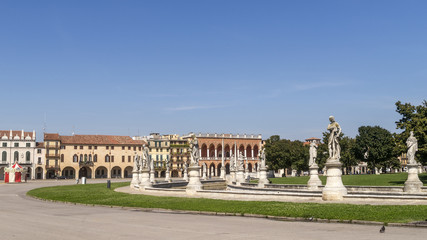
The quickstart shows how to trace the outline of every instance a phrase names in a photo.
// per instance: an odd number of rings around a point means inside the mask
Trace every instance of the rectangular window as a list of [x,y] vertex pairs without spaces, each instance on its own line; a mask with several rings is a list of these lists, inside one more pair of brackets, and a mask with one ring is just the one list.
[[142,151],[142,147],[139,147],[139,151]]
[[111,150],[114,150],[114,146],[111,146]]
[[5,147],[7,147],[7,143],[5,142],[3,142],[2,146]]
[[32,145],[30,143],[26,143],[26,147],[30,147]]
[[136,151],[136,147],[134,145],[133,150]]
[[66,149],[66,146],[60,146],[60,149]]
[[39,164],[43,163],[41,161],[41,157],[38,157],[38,164]]
[[128,146],[128,150],[131,150],[131,146]]
[[114,156],[111,156],[111,162],[114,162]]
[[125,162],[125,156],[122,156],[122,162]]
[[41,154],[42,150],[41,149],[37,149],[37,153],[40,154]]
[[88,149],[91,150],[92,148],[92,146],[88,146]]
[[77,146],[74,146],[74,149],[77,149]]
[[14,143],[14,147],[19,147],[19,143]]
[[97,146],[94,146],[94,149],[97,150]]
[[83,146],[80,146],[80,149],[83,149]]
[[109,148],[109,146],[106,146],[107,151]]
[[125,150],[125,146],[122,146],[122,150]]
[[128,162],[131,162],[131,156],[128,156]]

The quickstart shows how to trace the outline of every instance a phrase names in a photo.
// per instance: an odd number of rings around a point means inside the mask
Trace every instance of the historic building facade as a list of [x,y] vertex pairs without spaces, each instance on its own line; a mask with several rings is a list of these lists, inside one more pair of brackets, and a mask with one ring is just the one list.
[[154,163],[155,173],[155,177],[165,177],[166,169],[166,162],[170,160],[170,144],[169,135],[161,135],[158,133],[150,133],[150,136],[138,136],[131,138],[135,140],[139,140],[147,142],[150,152],[150,156]]
[[90,178],[128,178],[132,177],[132,172],[135,154],[142,155],[142,147],[145,142],[140,140],[134,140],[130,137],[126,136],[98,135],[84,135],[62,136],[58,134],[52,134],[46,133],[44,136],[44,146],[46,159],[44,165],[44,174],[45,178],[61,177],[68,178],[79,178],[83,177]]
[[27,179],[34,179],[34,164],[36,141],[36,135],[35,131],[30,132],[10,130],[0,130],[0,170],[0,179],[3,180],[4,178],[4,168],[11,166],[17,161],[22,167],[27,167]]
[[190,156],[188,140],[176,134],[172,135],[168,135],[168,136],[170,143],[171,168],[171,177],[181,177],[183,176],[183,172],[185,169],[185,164],[188,163],[189,165],[190,157]]
[[262,146],[262,135],[232,134],[218,134],[206,133],[204,134],[200,133],[195,135],[198,139],[199,143],[201,160],[200,159],[200,164],[206,164],[208,171],[207,173],[209,177],[220,176],[223,157],[226,169],[226,173],[229,174],[230,170],[230,157],[241,152],[247,160],[249,173],[255,172],[258,168],[259,152]]

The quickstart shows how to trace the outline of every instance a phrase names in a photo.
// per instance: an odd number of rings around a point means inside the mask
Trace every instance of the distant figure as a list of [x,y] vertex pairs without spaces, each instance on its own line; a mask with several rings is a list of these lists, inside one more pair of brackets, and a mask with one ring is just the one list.
[[342,131],[340,125],[335,121],[334,116],[329,116],[330,123],[327,128],[330,132],[329,140],[328,143],[329,155],[329,159],[334,159],[339,160],[340,156],[340,152],[339,137]]
[[417,164],[416,160],[415,159],[415,154],[417,150],[418,152],[418,146],[417,139],[414,137],[413,132],[412,130],[410,133],[410,135],[406,142],[408,148],[407,152],[408,164],[413,165]]
[[310,154],[309,163],[309,167],[313,166],[316,162],[317,156],[317,150],[318,146],[317,145],[314,141],[310,143],[309,156]]

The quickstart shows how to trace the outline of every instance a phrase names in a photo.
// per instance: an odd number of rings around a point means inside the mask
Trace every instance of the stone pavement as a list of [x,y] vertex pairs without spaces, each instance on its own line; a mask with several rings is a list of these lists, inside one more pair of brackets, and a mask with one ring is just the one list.
[[[0,225],[0,238],[9,240],[18,239],[90,239],[94,240],[99,239],[176,239],[180,240],[197,239],[270,239],[385,239],[425,239],[427,232],[427,228],[387,227],[384,234],[379,233],[380,226],[346,224],[272,221],[267,219],[223,216],[211,216],[165,213],[152,213],[129,209],[98,207],[41,201],[24,196],[27,190],[39,187],[63,184],[73,184],[73,181],[58,180],[60,181],[40,181],[21,184],[0,184],[0,210],[2,218]],[[89,183],[94,182],[88,179]]]

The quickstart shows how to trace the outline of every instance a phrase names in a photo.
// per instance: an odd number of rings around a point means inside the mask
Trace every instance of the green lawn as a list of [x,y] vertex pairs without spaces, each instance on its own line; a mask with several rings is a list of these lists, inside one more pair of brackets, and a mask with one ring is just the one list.
[[146,208],[157,208],[179,210],[203,211],[227,213],[233,213],[237,215],[246,214],[254,214],[278,216],[328,219],[351,220],[362,220],[383,222],[387,223],[394,222],[404,222],[421,221],[427,219],[427,205],[408,205],[392,206],[337,204],[300,203],[278,202],[240,201],[233,201],[193,198],[163,197],[140,195],[132,195],[113,191],[114,187],[129,186],[129,183],[112,183],[112,190],[106,188],[106,184],[92,184],[49,187],[31,190],[26,194],[39,198],[60,201],[88,204],[92,204]]
[[[362,186],[403,186],[407,178],[407,173],[398,173],[396,174],[366,175],[342,175],[343,185]],[[268,179],[274,184],[307,184],[308,180],[309,180],[309,176],[302,176],[300,177],[295,177],[273,178]],[[419,177],[425,186],[427,186],[427,174],[426,173],[422,174],[419,174]],[[323,184],[326,184],[326,176],[319,176]]]

